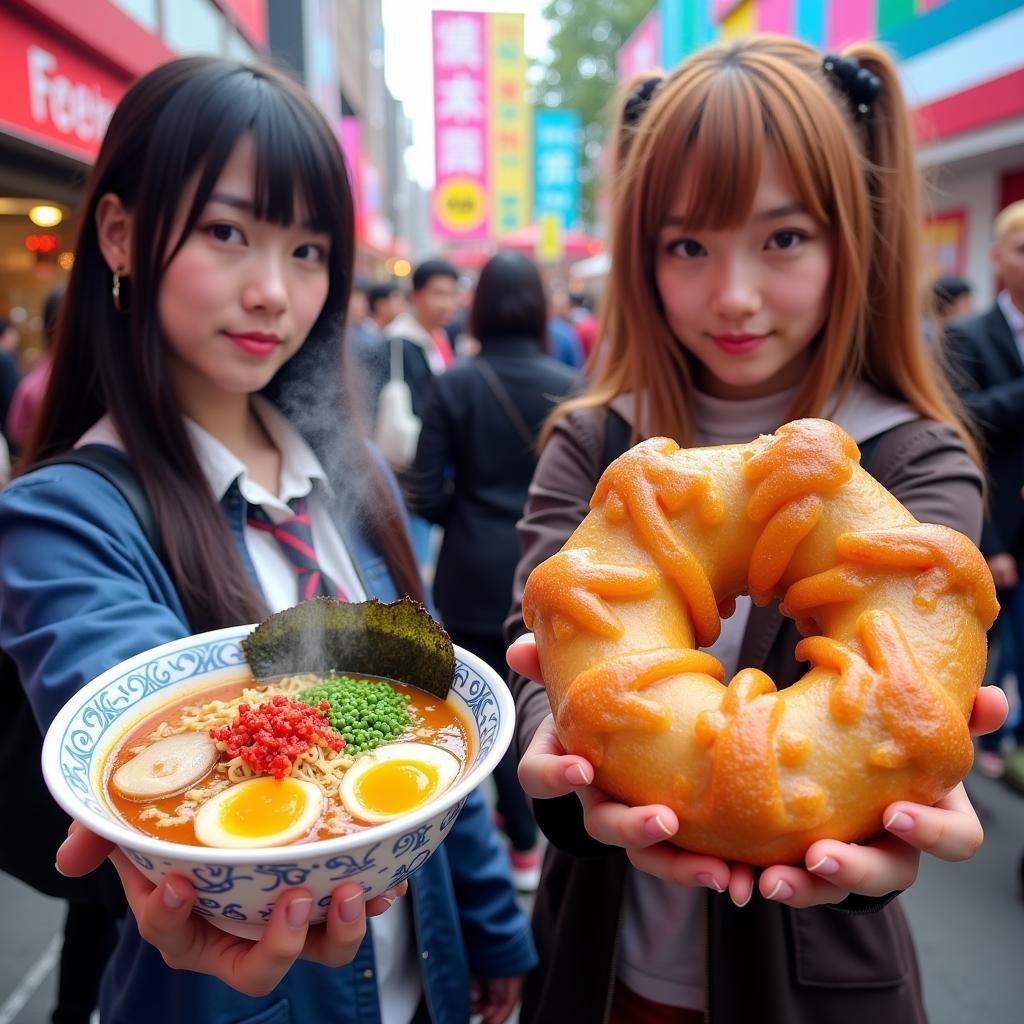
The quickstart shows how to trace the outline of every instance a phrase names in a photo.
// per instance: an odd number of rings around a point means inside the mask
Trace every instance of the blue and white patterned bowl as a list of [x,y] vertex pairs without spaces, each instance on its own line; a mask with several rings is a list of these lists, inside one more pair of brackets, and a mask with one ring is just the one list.
[[456,646],[456,673],[451,693],[473,735],[474,756],[462,778],[434,801],[403,817],[359,833],[311,843],[259,850],[231,850],[171,843],[136,832],[117,819],[106,803],[102,774],[107,755],[122,735],[150,712],[201,687],[243,677],[248,670],[239,642],[255,627],[239,626],[195,635],[154,648],[113,667],[82,688],[56,716],[45,737],[42,760],[45,782],[59,805],[93,831],[117,844],[152,882],[172,872],[189,877],[198,892],[195,910],[225,930],[248,937],[257,936],[264,926],[280,889],[301,884],[311,890],[314,901],[313,924],[324,919],[332,890],[343,881],[358,880],[369,899],[412,875],[437,849],[454,822],[468,794],[492,772],[512,740],[515,708],[505,682],[478,657]]

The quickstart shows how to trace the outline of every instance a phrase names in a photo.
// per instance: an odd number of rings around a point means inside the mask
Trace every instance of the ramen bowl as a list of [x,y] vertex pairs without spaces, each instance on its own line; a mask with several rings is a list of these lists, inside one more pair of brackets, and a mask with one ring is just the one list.
[[151,837],[126,825],[110,806],[103,776],[112,749],[133,726],[162,707],[209,687],[247,678],[250,674],[240,643],[256,627],[238,626],[191,636],[148,650],[108,670],[78,691],[56,716],[45,737],[42,756],[43,775],[50,792],[64,810],[94,832],[115,843],[149,880],[155,883],[170,873],[187,877],[196,889],[195,911],[229,933],[257,938],[266,924],[279,891],[298,885],[311,890],[314,906],[311,924],[324,921],[333,889],[347,880],[360,883],[368,900],[409,878],[436,851],[455,821],[468,795],[492,772],[511,742],[515,717],[512,699],[505,682],[477,656],[455,646],[455,673],[449,699],[466,726],[470,741],[465,769],[454,784],[427,803],[395,819],[348,835],[256,850],[187,845]]

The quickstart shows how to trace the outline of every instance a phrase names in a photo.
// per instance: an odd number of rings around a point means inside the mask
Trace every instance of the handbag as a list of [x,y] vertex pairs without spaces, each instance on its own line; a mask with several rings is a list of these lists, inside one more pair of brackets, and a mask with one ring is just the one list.
[[394,336],[390,340],[390,369],[389,380],[384,384],[379,397],[374,432],[374,441],[392,468],[399,470],[408,468],[414,460],[422,421],[413,413],[411,392],[404,378],[403,365],[403,340]]

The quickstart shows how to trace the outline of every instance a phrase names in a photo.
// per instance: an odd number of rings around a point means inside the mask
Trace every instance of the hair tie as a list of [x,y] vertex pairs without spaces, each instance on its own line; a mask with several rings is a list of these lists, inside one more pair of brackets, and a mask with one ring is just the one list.
[[663,80],[659,75],[645,80],[629,94],[624,107],[623,116],[624,123],[631,126],[636,124],[640,119],[658,90]]
[[859,120],[869,115],[873,102],[882,89],[882,81],[880,77],[861,65],[857,58],[828,54],[823,59],[822,66],[824,71],[846,95],[856,119]]

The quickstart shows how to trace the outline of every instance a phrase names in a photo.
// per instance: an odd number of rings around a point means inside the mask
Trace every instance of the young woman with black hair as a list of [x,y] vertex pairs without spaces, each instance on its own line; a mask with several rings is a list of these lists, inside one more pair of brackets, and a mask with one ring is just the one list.
[[[279,524],[305,506],[321,567],[349,599],[423,597],[394,482],[354,425],[342,375],[342,321],[352,278],[354,209],[341,155],[331,129],[299,87],[274,70],[210,58],[187,58],[162,66],[135,83],[115,111],[83,199],[80,237],[58,329],[50,386],[18,478],[0,497],[0,646],[13,658],[39,723],[45,726],[70,694],[99,673],[136,652],[191,633],[258,619],[301,600],[297,576],[271,534],[247,523],[252,507]],[[79,875],[110,855],[121,876],[131,910],[100,990],[102,1019],[109,1024],[280,1022],[320,1018],[329,1005],[332,1021],[466,1021],[471,995],[490,1021],[503,1021],[516,1001],[519,976],[533,965],[532,948],[486,808],[474,793],[443,847],[412,880],[407,898],[364,903],[358,885],[338,886],[325,926],[308,928],[312,897],[301,886],[281,893],[263,937],[255,944],[227,935],[190,911],[196,895],[184,877],[170,876],[153,888],[119,852],[79,829],[57,856],[63,872]],[[32,469],[41,460],[89,442],[120,451],[141,482],[159,528],[164,551],[158,559],[118,491],[87,468],[68,464]]]

